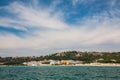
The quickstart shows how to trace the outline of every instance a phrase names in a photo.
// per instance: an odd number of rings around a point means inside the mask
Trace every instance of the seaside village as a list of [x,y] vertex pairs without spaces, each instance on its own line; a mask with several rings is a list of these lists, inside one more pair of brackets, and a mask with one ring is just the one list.
[[53,65],[62,66],[120,66],[120,64],[119,64],[111,63],[113,64],[109,63],[104,63],[106,64],[102,63],[95,62],[93,63],[88,63],[84,64],[83,61],[79,61],[69,60],[44,60],[40,61],[36,61],[24,62],[23,65],[30,66],[55,66]]
[[70,60],[44,60],[40,61],[36,61],[24,62],[23,64],[27,66],[42,66],[55,65],[77,65],[82,64],[82,61],[78,61]]

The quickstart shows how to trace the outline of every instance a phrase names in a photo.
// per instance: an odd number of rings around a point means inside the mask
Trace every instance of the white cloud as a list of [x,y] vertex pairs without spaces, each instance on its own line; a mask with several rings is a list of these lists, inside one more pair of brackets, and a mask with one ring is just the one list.
[[15,20],[11,19],[2,20],[4,24],[5,22],[11,25],[10,23],[18,24],[22,24],[24,28],[24,26],[36,27],[40,27],[38,28],[42,27],[54,29],[62,29],[67,28],[67,25],[64,23],[59,19],[57,19],[61,17],[58,17],[59,13],[58,12],[58,16],[57,14],[53,15],[51,13],[47,8],[47,10],[37,9],[32,8],[34,7],[29,7],[19,3],[15,2],[7,7],[6,8],[6,9],[15,15],[17,15],[15,16],[19,19]]
[[79,4],[86,5],[87,7],[87,4],[93,3],[95,0],[72,0],[72,5],[75,6]]
[[11,50],[15,49],[19,49],[24,48],[35,50],[47,50],[56,48],[58,49],[63,48],[61,49],[77,48],[84,46],[84,47],[91,46],[89,47],[99,45],[109,42],[111,42],[112,44],[116,43],[115,44],[120,43],[120,19],[115,16],[113,17],[115,18],[104,17],[108,14],[105,14],[105,16],[101,15],[95,16],[91,18],[86,18],[82,23],[82,24],[72,26],[64,22],[63,19],[64,16],[59,16],[63,13],[57,13],[53,10],[55,15],[51,14],[51,7],[47,9],[41,10],[43,9],[38,9],[28,6],[26,6],[20,3],[14,2],[16,3],[13,3],[7,7],[4,8],[6,9],[14,15],[16,16],[16,19],[7,18],[1,17],[0,22],[0,26],[7,27],[16,28],[14,29],[22,30],[26,31],[30,33],[27,29],[31,27],[34,28],[44,28],[43,30],[39,29],[35,32],[34,31],[35,36],[27,36],[24,38],[23,38],[7,32],[0,32],[2,33],[0,36],[0,49],[11,49]]

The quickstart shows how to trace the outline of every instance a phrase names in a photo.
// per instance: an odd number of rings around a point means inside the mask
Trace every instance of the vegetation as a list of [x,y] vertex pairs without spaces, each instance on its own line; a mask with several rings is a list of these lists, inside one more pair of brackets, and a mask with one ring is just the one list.
[[36,57],[34,56],[30,57],[32,56],[26,57],[0,57],[0,64],[5,65],[22,65],[23,62],[35,61],[46,60],[51,60],[49,59],[56,60],[76,60],[83,61],[85,63],[99,62],[102,63],[120,63],[120,52],[111,52],[113,53],[105,52],[82,52],[72,51],[68,51],[66,52],[57,53],[53,54],[44,56]]

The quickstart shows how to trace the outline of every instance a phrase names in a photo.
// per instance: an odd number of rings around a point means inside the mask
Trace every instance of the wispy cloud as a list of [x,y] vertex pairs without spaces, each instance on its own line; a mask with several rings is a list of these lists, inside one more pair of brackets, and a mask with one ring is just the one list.
[[72,5],[75,6],[79,4],[85,5],[88,4],[95,2],[95,0],[72,0]]
[[[21,53],[27,53],[28,50],[26,52],[25,49],[29,49],[30,49],[34,51],[42,50],[59,49],[69,49],[73,48],[76,49],[89,46],[89,48],[110,42],[112,47],[112,44],[120,44],[120,19],[116,14],[118,15],[120,13],[119,10],[116,10],[115,13],[112,9],[108,14],[107,12],[103,12],[103,13],[88,17],[89,16],[85,17],[81,22],[81,19],[78,19],[78,24],[75,24],[71,25],[65,22],[65,13],[60,12],[56,12],[55,9],[56,6],[52,6],[51,4],[51,7],[42,9],[40,5],[37,4],[37,2],[33,2],[35,3],[33,7],[33,5],[27,5],[22,3],[16,2],[14,2],[7,6],[3,8],[1,8],[9,12],[10,13],[16,17],[14,18],[4,17],[0,16],[0,27],[7,27],[25,31],[29,33],[29,35],[26,35],[24,38],[13,34],[8,32],[0,32],[0,49],[7,49],[11,50],[15,49],[19,50],[20,49],[24,49],[24,52]],[[112,18],[111,18],[109,14],[111,14]],[[53,3],[56,4],[60,4],[58,3]],[[30,36],[33,35],[34,33],[34,36]],[[74,5],[76,4],[74,3],[73,3]],[[102,47],[99,48],[102,49]],[[5,52],[3,51],[2,51],[3,53]],[[33,54],[35,53],[33,52],[32,52]],[[21,34],[24,35],[26,34]],[[120,46],[118,46],[119,47],[120,49]]]
[[52,16],[51,12],[48,11],[50,10],[35,9],[32,7],[25,6],[19,3],[16,2],[12,4],[7,7],[6,6],[6,10],[10,11],[9,12],[14,14],[15,15],[16,15],[17,20],[9,19],[5,20],[1,20],[7,22],[8,24],[15,23],[12,25],[16,24],[20,24],[18,25],[22,24],[24,28],[26,26],[33,27],[40,27],[38,28],[43,27],[43,28],[46,27],[46,28],[59,29],[66,28],[66,24],[65,24],[58,19],[57,21],[58,16],[57,14],[53,15]]

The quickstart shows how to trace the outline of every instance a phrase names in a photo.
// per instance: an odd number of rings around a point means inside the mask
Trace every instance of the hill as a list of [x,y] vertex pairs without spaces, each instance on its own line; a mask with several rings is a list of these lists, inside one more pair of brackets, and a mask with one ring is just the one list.
[[52,60],[50,59],[55,60],[76,60],[83,61],[85,63],[99,62],[102,63],[120,63],[120,52],[111,52],[113,53],[107,52],[88,52],[72,51],[65,51],[67,52],[62,52],[48,55],[44,56],[34,57],[36,56],[21,57],[0,57],[0,64],[3,65],[22,65],[23,62],[35,61],[46,60]]

